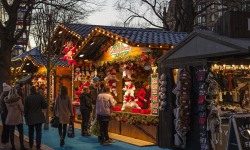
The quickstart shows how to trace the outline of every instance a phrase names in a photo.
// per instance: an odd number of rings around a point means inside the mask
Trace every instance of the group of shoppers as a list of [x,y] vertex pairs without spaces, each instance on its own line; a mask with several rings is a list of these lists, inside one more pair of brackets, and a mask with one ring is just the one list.
[[[23,138],[23,115],[28,126],[29,142],[29,147],[32,148],[34,144],[33,142],[34,136],[34,130],[36,130],[36,148],[40,150],[41,144],[41,135],[42,125],[45,121],[45,116],[41,109],[46,109],[48,106],[43,94],[35,89],[37,87],[32,86],[30,90],[31,94],[25,98],[24,102],[21,94],[16,87],[12,87],[5,83],[3,83],[3,91],[0,98],[1,106],[1,116],[3,127],[1,141],[3,146],[6,146],[10,139],[12,150],[15,150],[14,137],[14,131],[16,126],[19,132],[19,137],[21,148],[21,150],[25,150]],[[110,88],[103,83],[100,83],[98,78],[96,78],[91,86],[85,88],[79,97],[80,99],[80,109],[82,116],[82,122],[81,126],[82,136],[90,136],[89,130],[90,124],[90,118],[92,118],[92,121],[97,120],[99,124],[100,128],[99,132],[100,132],[99,140],[101,145],[110,145],[113,141],[108,134],[108,128],[111,117],[112,108],[115,106],[116,102],[110,92]],[[73,114],[71,101],[66,87],[62,86],[58,95],[55,100],[54,111],[55,115],[59,118],[59,124],[58,131],[60,138],[60,146],[63,146],[65,143],[65,138],[67,131],[67,126],[73,118]],[[140,90],[140,95],[142,103],[141,105],[145,107],[148,105],[146,100],[148,96],[147,92]],[[148,84],[145,84],[143,89],[146,91],[148,90]]]
[[[109,121],[111,118],[111,112],[113,107],[115,106],[116,102],[110,92],[110,88],[103,83],[99,81],[99,78],[95,78],[93,79],[93,83],[91,86],[87,87],[84,88],[83,93],[79,96],[80,100],[80,109],[82,117],[82,136],[90,136],[89,131],[90,121],[90,117],[94,123],[96,119],[97,120],[99,124],[100,128],[100,136],[98,136],[101,145],[108,145],[112,143],[113,141],[108,135],[108,129]],[[91,116],[92,113],[92,118]]]
[[20,145],[21,150],[26,150],[27,148],[26,149],[24,145],[23,124],[23,117],[24,117],[28,126],[29,130],[29,145],[31,149],[33,147],[34,127],[36,130],[36,148],[40,150],[41,144],[41,131],[42,123],[46,122],[45,121],[45,118],[41,110],[47,108],[47,103],[44,99],[42,95],[38,94],[35,87],[31,87],[30,92],[31,90],[31,95],[27,96],[24,102],[21,92],[18,92],[18,87],[20,86],[12,87],[6,83],[3,83],[3,91],[1,95],[0,101],[1,105],[1,118],[3,126],[3,128],[1,136],[2,148],[8,149],[7,143],[8,143],[10,139],[11,144],[11,150],[15,150],[14,135],[15,128],[17,127],[19,133],[19,137]]

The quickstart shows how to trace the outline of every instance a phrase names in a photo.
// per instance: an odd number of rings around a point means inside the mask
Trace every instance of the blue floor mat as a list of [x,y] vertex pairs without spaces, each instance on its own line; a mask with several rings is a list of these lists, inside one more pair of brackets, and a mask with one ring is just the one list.
[[[140,147],[136,146],[123,142],[118,141],[116,140],[112,145],[108,146],[103,146],[99,144],[98,139],[96,136],[85,137],[81,136],[81,134],[80,130],[76,129],[75,130],[75,136],[74,138],[70,138],[66,137],[64,147],[60,147],[60,140],[57,128],[51,128],[51,126],[49,130],[42,130],[42,143],[56,150],[170,150],[168,149],[164,149],[157,147],[159,146]],[[27,125],[24,125],[24,134],[27,135],[28,135],[28,129]]]

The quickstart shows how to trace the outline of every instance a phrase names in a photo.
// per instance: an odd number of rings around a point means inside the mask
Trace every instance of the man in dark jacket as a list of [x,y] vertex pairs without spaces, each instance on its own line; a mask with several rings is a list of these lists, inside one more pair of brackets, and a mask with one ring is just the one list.
[[82,136],[90,136],[88,129],[89,122],[90,118],[90,116],[92,109],[92,99],[90,93],[90,89],[88,88],[84,88],[84,92],[79,96],[80,100],[80,109],[82,117],[82,125],[81,123],[82,131]]
[[33,85],[30,90],[31,94],[27,97],[25,99],[24,113],[25,119],[29,129],[29,145],[32,150],[33,145],[34,129],[35,127],[36,131],[36,148],[39,149],[40,149],[41,143],[41,137],[42,123],[46,122],[45,121],[45,117],[42,111],[42,109],[46,109],[48,107],[47,103],[44,99],[42,95],[41,95],[36,92],[36,89]]

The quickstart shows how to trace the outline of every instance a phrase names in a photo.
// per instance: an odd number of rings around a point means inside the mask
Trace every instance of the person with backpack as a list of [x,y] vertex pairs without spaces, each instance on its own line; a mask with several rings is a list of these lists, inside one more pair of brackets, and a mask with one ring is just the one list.
[[15,150],[14,136],[15,127],[17,127],[19,134],[19,138],[21,149],[22,150],[26,150],[25,146],[24,148],[24,143],[23,126],[23,116],[24,108],[21,97],[17,94],[17,92],[16,88],[11,88],[11,89],[7,97],[5,97],[4,101],[6,105],[8,112],[7,117],[5,123],[7,125],[9,125],[10,136],[11,146],[12,146],[12,150]]

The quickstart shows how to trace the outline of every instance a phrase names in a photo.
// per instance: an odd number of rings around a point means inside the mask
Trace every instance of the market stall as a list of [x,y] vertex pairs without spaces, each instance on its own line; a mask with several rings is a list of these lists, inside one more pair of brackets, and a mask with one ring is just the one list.
[[167,111],[160,114],[160,118],[164,115],[168,114],[168,118],[160,119],[160,123],[165,121],[167,125],[158,127],[166,131],[165,139],[170,142],[164,143],[159,143],[160,147],[190,149],[200,149],[204,150],[213,149],[226,149],[228,138],[227,136],[229,124],[229,118],[232,114],[243,113],[249,113],[249,88],[248,84],[250,66],[249,57],[249,53],[250,39],[235,38],[231,38],[207,31],[194,31],[173,49],[159,59],[159,75],[165,75],[168,79],[167,89],[169,89],[167,96]]
[[[72,89],[76,90],[72,95],[76,116],[76,122],[81,120],[79,108],[76,106],[79,105],[78,97],[84,88],[85,87],[92,86],[96,80],[110,87],[112,95],[118,103],[113,110],[112,119],[109,130],[110,132],[147,141],[154,143],[157,143],[157,131],[159,106],[158,91],[159,87],[158,82],[157,66],[156,59],[158,58],[168,50],[175,44],[185,37],[187,33],[182,33],[168,32],[156,29],[149,29],[129,28],[105,26],[101,26],[78,24],[71,24],[67,25],[61,25],[57,27],[55,34],[59,32],[68,33],[75,37],[75,40],[70,40],[65,43],[73,43],[66,47],[68,52],[65,52],[65,57],[70,51],[70,57],[67,58],[72,67]],[[163,96],[160,102],[161,109],[165,109],[162,107],[166,104]],[[145,91],[144,99],[139,95]],[[166,78],[162,77],[161,83],[165,85],[164,79]],[[74,48],[68,48],[73,45]]]
[[[25,55],[24,57],[20,57],[23,61],[22,60],[22,64],[19,69],[19,74],[25,76],[29,77],[29,83],[26,83],[24,89],[25,96],[29,95],[30,86],[34,86],[36,87],[38,92],[40,92],[46,97],[47,90],[46,92],[47,81],[46,76],[47,72],[46,65],[46,61],[41,54],[37,55]],[[67,67],[67,62],[59,59],[62,56],[53,56],[51,61],[54,66],[54,68],[52,72],[51,71],[50,80],[51,90],[50,94],[51,108],[52,108],[55,98],[58,95],[61,84],[67,86],[69,90],[69,94],[71,94],[71,69]],[[20,79],[19,83],[22,83]]]

